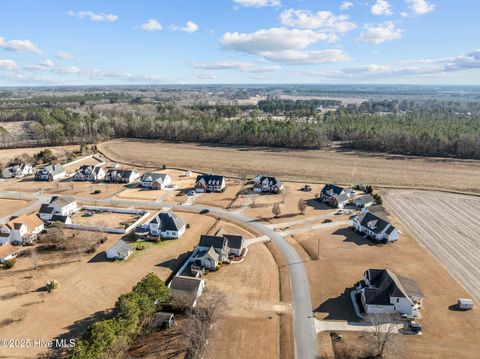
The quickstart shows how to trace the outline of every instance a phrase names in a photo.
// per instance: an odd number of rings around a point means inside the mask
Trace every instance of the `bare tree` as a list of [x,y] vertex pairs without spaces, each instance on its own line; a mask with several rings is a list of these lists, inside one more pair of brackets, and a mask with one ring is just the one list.
[[370,314],[366,320],[366,322],[374,328],[374,332],[373,345],[376,352],[377,357],[383,357],[386,353],[394,348],[397,342],[398,334],[398,329],[401,321],[399,315],[395,313],[378,313],[374,314]]
[[252,192],[253,193],[249,194],[249,199],[251,206],[251,207],[255,207],[257,198],[258,198],[258,195],[256,193]]
[[304,214],[307,206],[306,201],[302,198],[300,198],[298,202],[298,209],[301,214]]
[[273,214],[275,218],[279,216],[281,213],[281,209],[279,204],[278,203],[274,203],[276,204],[273,204],[272,209],[272,214]]
[[282,203],[285,203],[286,193],[286,189],[284,189],[281,193],[282,199]]

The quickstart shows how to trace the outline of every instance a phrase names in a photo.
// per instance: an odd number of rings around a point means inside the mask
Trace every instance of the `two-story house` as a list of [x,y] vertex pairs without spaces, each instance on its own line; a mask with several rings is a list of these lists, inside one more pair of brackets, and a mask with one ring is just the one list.
[[284,185],[282,181],[278,180],[274,177],[270,176],[257,176],[253,181],[253,192],[262,193],[274,193],[276,194],[282,192],[284,189]]
[[195,185],[194,190],[199,193],[216,192],[222,192],[226,189],[226,184],[224,176],[214,175],[210,175],[204,174],[206,175],[201,175],[197,176]]
[[392,242],[398,240],[399,236],[399,232],[387,219],[368,211],[364,213],[357,216],[353,217],[352,222],[353,228],[357,231],[377,241],[388,242]]

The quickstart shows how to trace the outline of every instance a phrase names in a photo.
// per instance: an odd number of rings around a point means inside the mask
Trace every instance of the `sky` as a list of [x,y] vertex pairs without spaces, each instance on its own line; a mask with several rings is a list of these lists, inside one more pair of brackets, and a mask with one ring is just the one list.
[[0,5],[0,86],[65,85],[202,84],[363,83],[480,85],[480,0],[468,0],[215,0],[1,0]]

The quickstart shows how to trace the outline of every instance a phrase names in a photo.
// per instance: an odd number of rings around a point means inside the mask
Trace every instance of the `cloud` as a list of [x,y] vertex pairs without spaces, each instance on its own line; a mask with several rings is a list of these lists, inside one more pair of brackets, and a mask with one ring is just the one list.
[[325,50],[313,50],[309,51],[291,50],[287,50],[276,52],[268,52],[263,54],[263,57],[269,60],[289,64],[306,65],[349,61],[352,59],[340,49],[327,49]]
[[422,15],[433,11],[436,6],[437,5],[429,3],[429,0],[406,0],[409,7],[415,14]]
[[72,60],[74,59],[74,55],[68,52],[64,51],[58,51],[56,55],[56,57],[62,60]]
[[0,37],[0,48],[3,48],[5,50],[18,53],[30,53],[36,55],[41,55],[43,52],[39,47],[30,40],[13,40],[7,41],[2,37]]
[[480,69],[480,48],[473,51],[464,55],[463,55],[448,59],[444,67],[446,71],[457,71],[471,69]]
[[41,62],[40,61],[40,66],[47,67],[47,68],[51,68],[55,66],[55,65],[52,60],[48,59],[45,60]]
[[118,16],[116,15],[111,14],[97,13],[90,11],[69,11],[67,14],[72,17],[75,17],[82,20],[85,19],[89,19],[92,21],[96,21],[94,22],[101,21],[114,22],[118,20]]
[[278,70],[281,66],[258,66],[252,63],[247,62],[233,61],[219,61],[221,62],[207,63],[191,63],[190,66],[197,69],[210,70],[214,71],[223,70],[238,70],[244,72],[260,73],[271,72]]
[[15,61],[7,59],[0,59],[0,69],[7,70],[12,70],[16,68],[17,67],[17,63]]
[[179,30],[188,33],[192,33],[198,31],[199,27],[198,25],[191,21],[187,21],[186,25]]
[[252,33],[247,33],[229,32],[224,34],[219,44],[225,49],[235,50],[251,54],[260,54],[266,52],[271,52],[282,51],[292,49],[301,49],[319,41],[326,41],[331,38],[327,35],[322,33],[318,33],[311,30],[307,30],[280,28],[272,28],[268,29],[262,29]]
[[298,27],[308,29],[313,29],[330,33],[345,33],[356,28],[355,23],[351,22],[348,15],[335,15],[329,11],[321,11],[314,13],[308,10],[294,9],[289,9],[282,12],[280,16],[280,19],[283,25],[291,27]]
[[384,42],[389,41],[400,39],[402,36],[403,30],[396,28],[393,21],[386,21],[380,24],[376,25],[365,24],[365,31],[361,33],[357,39],[358,42],[365,43],[372,43],[376,45],[380,44]]
[[347,10],[355,6],[354,5],[352,2],[348,1],[344,1],[340,6],[340,9],[343,10]]
[[216,79],[217,77],[217,75],[211,72],[205,72],[201,73],[196,73],[195,76],[200,79],[206,80],[207,79]]
[[245,7],[255,7],[259,8],[264,7],[277,7],[281,6],[281,1],[279,0],[234,0],[234,3],[240,6]]
[[159,22],[155,19],[149,19],[147,22],[140,25],[141,28],[146,31],[158,31],[162,29],[162,26],[160,22]]
[[393,13],[391,6],[388,2],[387,0],[376,0],[376,2],[371,8],[371,13],[375,15],[392,15]]

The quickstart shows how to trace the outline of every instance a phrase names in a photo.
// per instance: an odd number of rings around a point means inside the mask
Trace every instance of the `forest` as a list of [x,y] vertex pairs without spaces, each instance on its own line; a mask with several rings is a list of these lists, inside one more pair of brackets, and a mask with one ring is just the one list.
[[[432,156],[480,159],[480,103],[475,101],[408,100],[404,99],[370,100],[355,104],[344,104],[339,100],[289,100],[273,98],[258,101],[258,104],[196,103],[181,105],[172,100],[152,101],[143,101],[141,97],[123,95],[115,92],[112,99],[101,95],[102,103],[86,101],[96,97],[91,94],[87,97],[77,96],[77,106],[65,105],[65,97],[61,97],[59,102],[47,107],[41,106],[14,109],[6,108],[0,109],[0,139],[5,147],[18,147],[22,145],[54,145],[74,143],[92,143],[122,137],[242,145],[313,149],[323,148],[334,145],[354,149],[408,155]],[[1,124],[14,122],[29,123],[29,129],[22,139],[15,141],[7,128]],[[322,107],[327,107],[327,111],[318,111]]]

